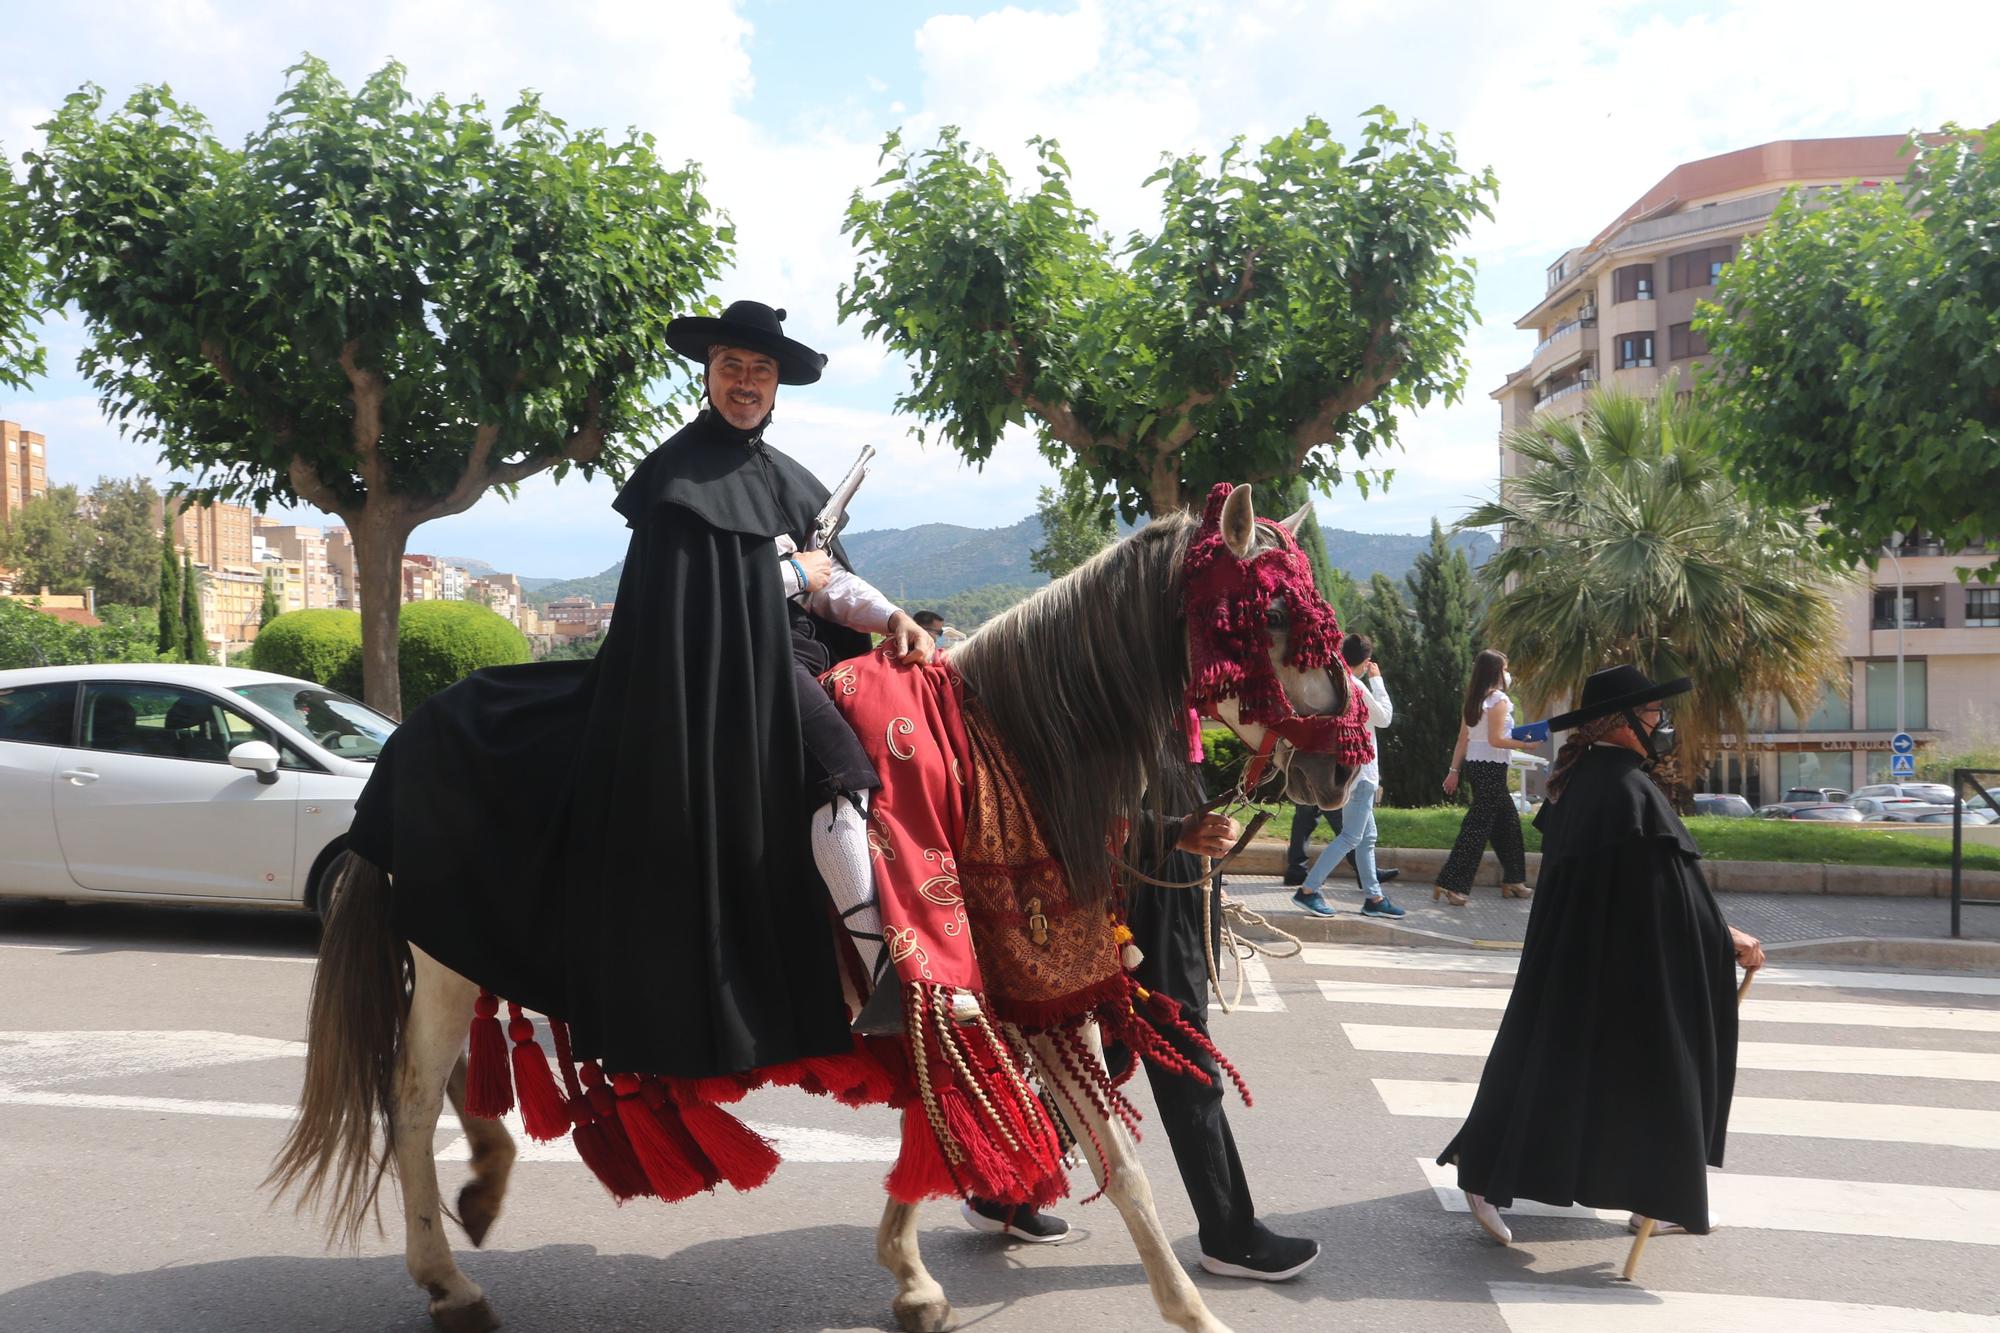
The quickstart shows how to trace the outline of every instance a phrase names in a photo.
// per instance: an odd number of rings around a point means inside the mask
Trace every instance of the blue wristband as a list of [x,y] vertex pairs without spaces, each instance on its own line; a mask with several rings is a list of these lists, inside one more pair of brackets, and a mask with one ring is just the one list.
[[795,595],[803,594],[807,592],[810,586],[808,577],[803,567],[795,557],[787,556],[787,562],[796,578],[798,586]]

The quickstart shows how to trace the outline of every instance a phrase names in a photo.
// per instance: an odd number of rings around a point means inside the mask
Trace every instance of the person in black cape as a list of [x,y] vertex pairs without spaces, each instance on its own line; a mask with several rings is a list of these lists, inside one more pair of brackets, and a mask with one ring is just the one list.
[[1467,1120],[1437,1161],[1453,1165],[1476,1222],[1503,1245],[1513,1236],[1497,1210],[1525,1197],[1551,1204],[1626,1209],[1659,1222],[1658,1231],[1710,1231],[1706,1168],[1722,1164],[1737,1052],[1736,961],[1754,969],[1764,961],[1758,941],[1727,925],[1699,867],[1700,848],[1645,770],[1678,743],[1663,701],[1691,687],[1685,678],[1657,685],[1632,666],[1616,666],[1589,676],[1577,710],[1551,720],[1552,730],[1576,729],[1559,756],[1536,825],[1543,834],[1542,865],[1515,984]]
[[[832,916],[807,829],[813,811],[857,807],[878,779],[814,677],[833,663],[869,651],[868,630],[886,634],[902,661],[927,659],[931,641],[909,618],[851,573],[837,540],[826,553],[806,550],[828,489],[764,439],[778,385],[816,382],[826,358],[782,334],[782,310],[738,301],[719,317],[672,320],[668,344],[705,367],[708,405],[637,466],[613,505],[632,530],[610,627],[594,660],[485,669],[425,701],[391,737],[357,806],[350,845],[392,876],[396,924],[411,943],[500,996],[570,1023],[577,1057],[602,1059],[613,1070],[700,1077],[844,1051],[851,1046]],[[846,832],[860,827],[853,816],[814,822]]]

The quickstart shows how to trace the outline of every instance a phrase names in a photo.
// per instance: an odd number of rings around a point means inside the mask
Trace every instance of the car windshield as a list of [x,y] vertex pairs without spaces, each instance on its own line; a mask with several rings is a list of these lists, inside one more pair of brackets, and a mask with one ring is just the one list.
[[1786,793],[1785,800],[1789,802],[1818,802],[1824,800],[1824,793],[1818,789],[1792,789]]
[[340,757],[361,762],[373,762],[395,728],[395,722],[352,699],[317,686],[269,682],[236,687],[234,692],[272,713],[314,739],[324,749]]
[[1949,803],[1953,798],[1952,787],[1940,784],[1922,784],[1920,785],[1905,785],[1901,791],[1904,796],[1935,803]]
[[1795,813],[1798,819],[1815,820],[1848,821],[1859,818],[1860,812],[1848,806],[1824,805],[1800,809]]

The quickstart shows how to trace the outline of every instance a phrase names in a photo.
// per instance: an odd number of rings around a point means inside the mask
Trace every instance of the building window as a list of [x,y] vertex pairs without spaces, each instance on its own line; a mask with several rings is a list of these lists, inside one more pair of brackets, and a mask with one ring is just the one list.
[[1817,708],[1802,724],[1791,706],[1780,697],[1776,730],[1782,732],[1837,732],[1853,730],[1852,700],[1828,685]]
[[1707,355],[1709,349],[1705,337],[1688,322],[1669,326],[1670,358],[1676,360]]
[[1654,338],[1651,332],[1621,335],[1617,340],[1618,352],[1618,369],[1654,366]]
[[1653,270],[1650,264],[1623,267],[1614,271],[1613,280],[1614,304],[1637,300],[1653,300]]
[[1675,291],[1712,284],[1719,277],[1722,267],[1734,257],[1734,245],[1724,244],[1669,257],[1669,291]]
[[1853,769],[1851,756],[1846,752],[1783,752],[1779,756],[1779,785],[1781,791],[1796,788],[1832,788],[1843,791],[1850,789]]
[[1991,627],[2000,628],[2000,587],[1968,588],[1966,596],[1966,626],[1971,627]]
[[[1897,725],[1896,691],[1897,663],[1892,659],[1868,661],[1865,665],[1867,727],[1880,731],[1893,730]],[[1927,660],[1922,658],[1906,659],[1903,664],[1904,680],[1904,715],[1902,720],[1905,730],[1927,729]]]

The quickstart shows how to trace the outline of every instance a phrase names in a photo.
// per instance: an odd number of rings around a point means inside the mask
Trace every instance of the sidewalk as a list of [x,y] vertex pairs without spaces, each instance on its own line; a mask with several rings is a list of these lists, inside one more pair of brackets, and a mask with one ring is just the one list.
[[[1733,893],[1718,896],[1727,920],[1791,963],[1810,961],[2000,971],[2000,906],[1965,906],[1962,916],[1962,940],[1950,940],[1949,901],[1927,898],[1886,898],[1781,894]],[[1359,915],[1360,893],[1351,880],[1329,880],[1327,898],[1338,914],[1329,918],[1311,916],[1292,902],[1292,891],[1273,876],[1230,875],[1226,880],[1227,892],[1279,928],[1310,942],[1355,942],[1453,948],[1517,948],[1524,937],[1531,903],[1501,898],[1496,886],[1476,886],[1466,907],[1456,908],[1432,899],[1428,882],[1392,883],[1386,891],[1408,914],[1394,922]]]

